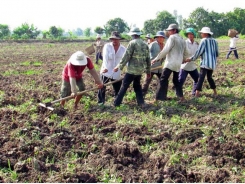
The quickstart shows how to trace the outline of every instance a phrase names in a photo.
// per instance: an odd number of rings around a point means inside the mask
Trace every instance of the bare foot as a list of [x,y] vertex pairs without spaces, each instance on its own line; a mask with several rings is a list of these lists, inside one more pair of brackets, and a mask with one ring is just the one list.
[[184,102],[186,99],[184,97],[180,97],[179,100],[179,102]]
[[78,105],[76,103],[74,106],[74,110],[77,110],[78,109]]
[[213,95],[216,96],[218,95],[216,89],[213,90]]
[[149,102],[149,103],[154,105],[158,105],[159,101],[160,100],[155,100],[157,99],[150,101]]
[[195,97],[198,97],[196,98],[200,97],[200,91],[196,90]]

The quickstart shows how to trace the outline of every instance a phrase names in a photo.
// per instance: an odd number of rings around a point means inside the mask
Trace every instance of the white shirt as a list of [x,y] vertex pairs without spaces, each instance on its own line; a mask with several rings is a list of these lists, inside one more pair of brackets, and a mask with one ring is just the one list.
[[164,68],[167,68],[173,71],[178,72],[180,71],[181,63],[182,65],[183,60],[187,58],[188,54],[188,50],[186,48],[186,44],[183,38],[178,34],[173,34],[168,38],[166,43],[163,49],[154,60],[159,60],[165,57],[166,57],[165,63],[164,64]]
[[239,38],[239,36],[238,35],[234,36],[236,37],[230,38],[230,48],[236,48],[236,43]]
[[[191,39],[188,39],[184,42],[186,42],[186,47],[188,51],[189,55],[187,56],[189,57],[193,56],[196,52],[196,51],[198,48],[198,43],[194,41],[193,43],[189,40]],[[181,65],[181,69],[188,71],[192,71],[196,69],[197,67],[196,63],[194,62],[196,61],[192,61],[182,64]]]
[[[112,79],[120,79],[121,72],[119,68],[117,72],[115,72],[112,70],[118,65],[124,54],[126,50],[126,49],[121,43],[116,53],[115,52],[114,47],[112,43],[112,42],[104,45],[103,52],[103,61],[102,66],[100,71],[101,75],[103,75]],[[105,69],[109,70],[107,71],[109,72],[103,73],[101,72]]]

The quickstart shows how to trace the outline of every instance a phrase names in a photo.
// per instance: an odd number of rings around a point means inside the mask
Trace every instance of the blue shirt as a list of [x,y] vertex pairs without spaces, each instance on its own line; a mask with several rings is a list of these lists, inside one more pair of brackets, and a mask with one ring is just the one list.
[[216,40],[212,38],[203,38],[196,52],[190,59],[194,61],[195,60],[200,56],[201,56],[201,60],[200,65],[201,67],[210,69],[214,70],[216,67],[217,62],[217,58],[219,55],[218,48],[218,44]]

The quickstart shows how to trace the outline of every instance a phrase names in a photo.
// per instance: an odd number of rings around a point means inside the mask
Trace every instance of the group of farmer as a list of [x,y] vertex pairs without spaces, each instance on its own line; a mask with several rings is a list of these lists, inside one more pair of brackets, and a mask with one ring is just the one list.
[[[202,90],[203,83],[206,76],[214,95],[217,95],[216,86],[212,76],[213,72],[216,68],[217,58],[219,55],[217,41],[211,37],[213,34],[209,27],[203,27],[199,32],[202,38],[199,44],[194,40],[197,33],[193,28],[188,28],[185,32],[187,38],[185,41],[179,34],[179,27],[175,24],[170,24],[166,30],[167,34],[163,31],[158,31],[152,40],[147,43],[141,39],[141,31],[136,27],[132,28],[129,33],[132,39],[128,44],[126,49],[119,41],[123,39],[117,31],[113,31],[109,39],[111,41],[103,45],[101,52],[96,52],[96,63],[101,59],[102,63],[99,77],[90,58],[86,56],[83,52],[78,51],[72,55],[65,66],[62,76],[61,97],[74,96],[75,100],[74,108],[77,108],[82,95],[77,95],[78,91],[84,91],[85,87],[82,74],[85,68],[88,67],[89,71],[93,78],[98,88],[98,104],[104,104],[106,97],[106,83],[111,82],[113,86],[115,98],[113,104],[115,106],[120,106],[128,88],[132,82],[134,90],[136,95],[137,105],[144,108],[146,104],[144,99],[154,75],[158,77],[158,84],[155,97],[153,103],[158,103],[158,101],[164,101],[170,99],[167,97],[169,78],[173,72],[173,84],[180,102],[186,101],[183,94],[183,85],[189,73],[194,82],[192,92],[193,97],[199,97]],[[200,65],[200,72],[198,72],[195,62],[199,57],[201,58]],[[127,69],[123,79],[121,77],[121,72],[126,65]],[[99,35],[95,45],[101,46],[101,39]],[[141,78],[144,72],[146,75],[143,84],[141,84]],[[66,101],[61,101],[63,107]],[[103,53],[103,58],[101,53]]]

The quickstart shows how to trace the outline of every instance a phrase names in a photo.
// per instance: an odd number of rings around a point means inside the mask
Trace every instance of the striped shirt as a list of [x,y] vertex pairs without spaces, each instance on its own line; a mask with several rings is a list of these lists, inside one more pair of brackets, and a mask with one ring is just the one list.
[[217,58],[219,55],[218,48],[218,44],[216,40],[212,38],[203,38],[195,54],[190,58],[192,61],[196,60],[200,55],[201,57],[200,67],[214,70],[216,67],[217,62]]

